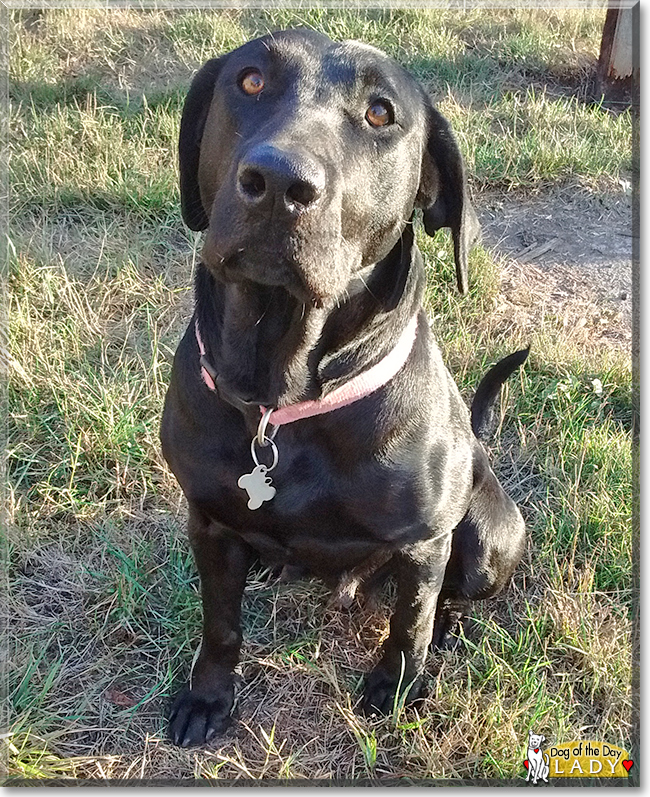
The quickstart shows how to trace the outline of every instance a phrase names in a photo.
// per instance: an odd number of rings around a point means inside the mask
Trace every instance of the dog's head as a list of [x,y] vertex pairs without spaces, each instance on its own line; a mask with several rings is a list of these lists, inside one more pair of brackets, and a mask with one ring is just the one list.
[[397,244],[416,207],[423,208],[425,231],[431,235],[442,227],[452,228],[459,290],[467,291],[467,254],[479,227],[468,197],[463,161],[447,122],[433,106],[422,88],[402,67],[376,49],[357,42],[336,43],[315,31],[289,30],[262,37],[204,65],[193,80],[183,111],[179,144],[182,211],[187,225],[194,230],[207,230],[202,260],[219,279],[282,286],[302,301],[321,305],[342,295],[355,275],[386,257]]
[[544,741],[545,741],[545,737],[541,734],[535,734],[529,729],[529,740],[528,747],[534,749],[539,749]]

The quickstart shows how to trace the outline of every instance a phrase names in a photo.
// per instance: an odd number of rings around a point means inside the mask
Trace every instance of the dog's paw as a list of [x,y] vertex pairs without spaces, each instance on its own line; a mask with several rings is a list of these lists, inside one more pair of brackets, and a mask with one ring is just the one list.
[[[375,714],[390,714],[403,700],[405,691],[407,691],[405,704],[411,703],[422,696],[424,684],[421,675],[410,682],[400,684],[400,676],[394,677],[379,664],[369,675],[366,680],[363,699],[361,705],[361,711],[368,716]],[[401,691],[398,697],[398,687]]]
[[471,622],[468,616],[469,602],[455,602],[445,601],[438,611],[434,627],[432,641],[430,646],[432,651],[453,651],[459,646],[462,636],[468,636],[471,632]]
[[232,685],[228,688],[224,688],[211,694],[187,688],[179,694],[175,700],[170,713],[169,722],[169,728],[170,736],[174,744],[184,747],[198,746],[206,743],[225,732],[231,721],[231,713],[234,697],[234,691]]
[[453,628],[445,630],[443,634],[436,635],[430,646],[431,649],[434,653],[438,651],[442,652],[446,651],[453,652],[461,645],[461,634],[463,631],[461,624],[456,624]]

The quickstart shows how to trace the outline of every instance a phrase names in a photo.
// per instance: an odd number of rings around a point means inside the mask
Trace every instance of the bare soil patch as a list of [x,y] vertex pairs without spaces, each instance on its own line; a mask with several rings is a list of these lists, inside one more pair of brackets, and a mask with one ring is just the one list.
[[482,225],[483,243],[502,257],[502,284],[498,301],[504,314],[525,312],[529,317],[524,327],[532,329],[544,319],[553,316],[570,332],[584,331],[586,342],[603,344],[625,349],[630,347],[632,335],[632,219],[631,197],[623,190],[615,193],[594,193],[583,188],[564,187],[533,195],[511,194],[491,194],[480,199],[478,214]]

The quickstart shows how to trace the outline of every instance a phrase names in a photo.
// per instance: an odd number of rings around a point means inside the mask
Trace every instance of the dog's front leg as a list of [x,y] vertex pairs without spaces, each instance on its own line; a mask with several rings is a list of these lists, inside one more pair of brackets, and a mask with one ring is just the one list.
[[397,696],[406,693],[406,702],[414,700],[420,695],[422,687],[422,675],[428,650],[432,637],[436,606],[450,552],[451,534],[417,543],[403,550],[397,555],[397,601],[390,625],[390,634],[383,646],[381,660],[367,678],[362,709],[367,715],[374,712],[389,713],[392,709]]
[[170,734],[174,743],[186,747],[202,744],[228,727],[234,698],[234,669],[238,661],[242,634],[240,624],[241,601],[247,575],[253,556],[251,549],[232,533],[215,523],[212,523],[191,507],[188,533],[200,578],[203,608],[203,633],[200,651],[192,669],[189,686],[176,697],[170,716]]

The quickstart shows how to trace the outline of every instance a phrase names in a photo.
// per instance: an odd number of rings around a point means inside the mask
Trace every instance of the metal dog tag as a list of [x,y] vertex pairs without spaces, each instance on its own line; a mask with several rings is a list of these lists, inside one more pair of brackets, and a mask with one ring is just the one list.
[[249,498],[247,506],[252,510],[258,509],[264,501],[269,501],[276,495],[276,489],[272,486],[271,479],[267,474],[268,468],[262,464],[258,464],[251,473],[242,475],[238,481],[238,486],[247,491]]
[[[273,410],[269,409],[265,413],[260,422],[257,433],[251,442],[251,454],[255,467],[252,472],[241,476],[238,481],[238,486],[247,491],[249,498],[247,506],[252,510],[258,509],[264,502],[272,500],[276,493],[276,489],[272,485],[271,478],[266,474],[278,464],[278,450],[273,440],[278,427],[275,427],[269,438],[265,435],[270,416]],[[273,454],[273,463],[269,466],[262,464],[258,460],[255,448],[256,442],[261,448],[270,446]]]

